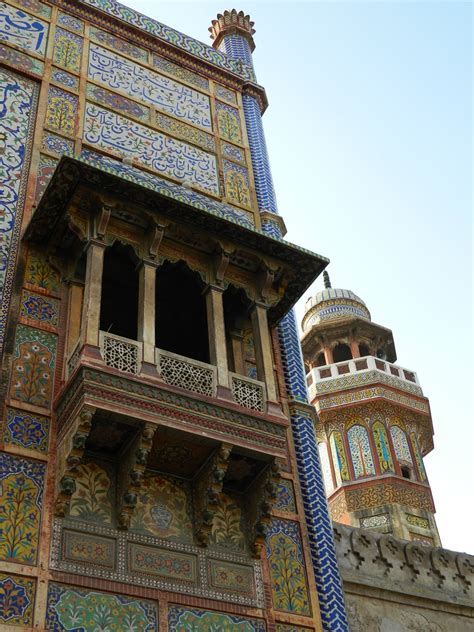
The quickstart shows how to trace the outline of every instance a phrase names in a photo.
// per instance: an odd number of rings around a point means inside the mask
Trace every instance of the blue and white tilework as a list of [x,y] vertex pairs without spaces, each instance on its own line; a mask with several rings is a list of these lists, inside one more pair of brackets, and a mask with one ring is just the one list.
[[[296,320],[294,311],[290,311],[282,320],[279,326],[279,334],[285,382],[290,408],[291,422],[304,507],[313,564],[317,586],[322,623],[326,632],[348,632],[348,624],[344,602],[344,595],[335,552],[332,525],[327,504],[312,415],[304,410],[308,403],[305,374]],[[258,206],[261,211],[269,211],[277,213],[277,206],[259,107],[257,101],[251,96],[243,95],[243,104],[252,161]],[[276,223],[266,222],[263,226],[263,231],[276,238],[282,238],[281,233]],[[227,54],[239,54],[239,48],[231,41],[226,49]]]
[[81,160],[105,171],[156,192],[162,195],[185,203],[193,207],[211,214],[216,215],[243,226],[255,229],[249,213],[224,203],[213,200],[206,196],[180,185],[174,184],[157,176],[147,173],[140,169],[131,167],[111,158],[84,149],[81,153]]
[[128,156],[136,159],[137,163],[154,170],[168,177],[179,180],[215,196],[219,195],[219,184],[216,159],[214,155],[167,136],[120,115],[90,103],[85,103],[84,142],[95,147],[105,150],[120,156]]
[[48,34],[48,24],[38,18],[4,3],[0,1],[0,39],[5,43],[12,44],[22,49],[44,56],[46,49]]
[[182,121],[196,125],[208,131],[212,130],[212,121],[209,97],[191,88],[162,75],[151,71],[134,62],[94,44],[90,45],[88,72],[89,78],[113,90],[118,90],[130,97],[135,98],[147,104],[153,105],[162,111],[173,115]]
[[232,58],[217,50],[203,43],[140,13],[113,0],[81,0],[86,4],[97,8],[132,25],[180,48],[197,57],[236,74],[247,80],[256,81],[252,66],[244,64],[240,60]]
[[84,23],[80,20],[71,15],[59,12],[58,17],[58,24],[68,29],[76,32],[82,34],[84,30]]
[[51,81],[67,88],[73,90],[77,91],[79,87],[79,79],[73,75],[63,70],[56,68],[52,70],[51,77]]
[[30,152],[37,98],[37,84],[4,69],[0,69],[0,188],[1,192],[0,201],[0,349],[2,344],[11,292],[24,198],[29,165]]
[[219,47],[219,49],[232,59],[240,59],[253,68],[253,63],[252,54],[249,43],[245,37],[235,34],[230,34],[224,37]]
[[255,98],[248,95],[243,95],[243,107],[248,136],[258,204],[260,211],[278,212],[275,192],[271,173],[269,160],[259,106]]

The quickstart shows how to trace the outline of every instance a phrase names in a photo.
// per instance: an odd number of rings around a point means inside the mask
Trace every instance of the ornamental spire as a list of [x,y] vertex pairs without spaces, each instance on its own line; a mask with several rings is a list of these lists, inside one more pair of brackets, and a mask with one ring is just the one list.
[[216,19],[212,20],[211,26],[209,28],[211,40],[213,38],[213,47],[218,49],[223,38],[228,35],[235,33],[245,37],[249,44],[252,52],[255,48],[255,44],[252,37],[255,32],[253,28],[254,24],[249,15],[245,15],[243,11],[237,12],[234,8],[231,11],[227,10],[222,14],[218,14]]
[[332,287],[331,284],[329,275],[327,271],[324,271],[323,273],[324,285],[325,289],[328,289]]

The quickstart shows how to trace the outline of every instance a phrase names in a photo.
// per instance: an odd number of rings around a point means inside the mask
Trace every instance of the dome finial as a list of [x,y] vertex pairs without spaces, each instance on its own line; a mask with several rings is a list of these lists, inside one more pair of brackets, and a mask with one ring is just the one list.
[[329,275],[327,271],[324,271],[323,274],[324,283],[325,289],[328,289],[332,287],[331,284]]

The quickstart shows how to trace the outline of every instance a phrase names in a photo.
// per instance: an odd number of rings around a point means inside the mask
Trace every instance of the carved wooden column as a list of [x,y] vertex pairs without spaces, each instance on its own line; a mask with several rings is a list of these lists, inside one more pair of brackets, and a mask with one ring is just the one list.
[[86,348],[94,347],[99,348],[99,337],[102,283],[104,253],[106,244],[95,240],[91,240],[87,247],[87,263],[81,326],[81,332],[82,342]]
[[208,327],[209,344],[210,354],[210,363],[217,367],[217,395],[221,397],[231,398],[229,386],[228,364],[223,302],[223,288],[209,285],[206,292],[206,300]]
[[352,357],[353,359],[361,357],[360,356],[359,345],[355,339],[350,339],[349,344],[350,342],[350,346]]
[[255,347],[258,379],[265,382],[268,402],[277,402],[278,399],[275,379],[272,346],[267,316],[267,306],[260,303],[255,303],[251,311],[251,318]]
[[157,263],[145,260],[140,264],[139,275],[138,321],[138,340],[143,344],[142,372],[156,375],[155,352],[155,288]]
[[233,330],[230,334],[234,364],[234,372],[245,376],[245,365],[243,345],[243,335],[241,331]]
[[325,346],[323,350],[324,352],[325,359],[326,365],[329,365],[333,363],[334,362],[333,357],[332,349],[328,346]]

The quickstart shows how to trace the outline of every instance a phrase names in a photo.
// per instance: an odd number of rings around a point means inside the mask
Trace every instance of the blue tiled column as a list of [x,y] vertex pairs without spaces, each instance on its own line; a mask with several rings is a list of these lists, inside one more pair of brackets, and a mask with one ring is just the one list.
[[[279,337],[297,461],[298,472],[303,498],[305,514],[318,593],[322,622],[326,632],[348,632],[348,625],[344,602],[344,595],[336,557],[331,519],[329,515],[314,427],[315,411],[308,401],[305,373],[295,314],[293,310],[284,317],[279,326]],[[253,168],[258,206],[260,211],[278,212],[259,106],[257,101],[252,95],[243,95],[243,104]],[[250,45],[245,37],[234,33],[224,37],[219,48],[229,56],[252,64]],[[277,222],[265,221],[262,225],[262,231],[274,237],[283,238]]]

